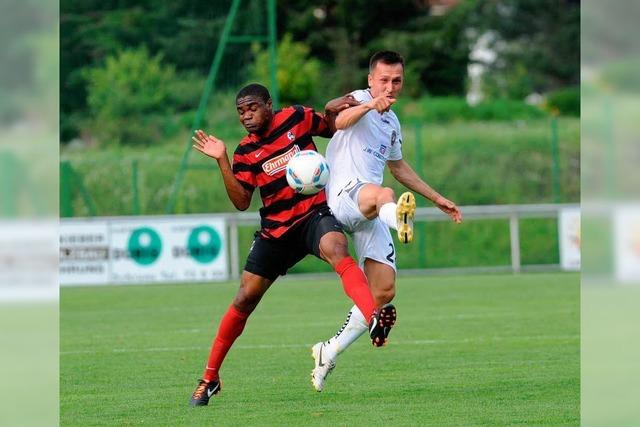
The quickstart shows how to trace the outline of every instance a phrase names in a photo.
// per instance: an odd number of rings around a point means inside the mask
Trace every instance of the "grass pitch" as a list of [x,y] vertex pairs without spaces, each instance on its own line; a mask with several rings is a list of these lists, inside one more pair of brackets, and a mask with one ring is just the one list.
[[512,425],[579,425],[580,357],[579,319],[580,297],[578,274],[488,275],[448,277],[400,277],[397,296],[398,320],[387,347],[375,350],[365,336],[341,356],[322,394],[314,391],[310,383],[310,345],[335,333],[351,305],[336,279],[312,281],[290,277],[274,284],[248,322],[245,331],[232,348],[222,368],[223,391],[207,407],[188,408],[188,400],[200,376],[220,318],[238,288],[236,283],[84,288],[62,289],[60,322],[61,426],[128,425],[196,426],[227,425],[293,426],[306,425],[431,425],[435,426]]

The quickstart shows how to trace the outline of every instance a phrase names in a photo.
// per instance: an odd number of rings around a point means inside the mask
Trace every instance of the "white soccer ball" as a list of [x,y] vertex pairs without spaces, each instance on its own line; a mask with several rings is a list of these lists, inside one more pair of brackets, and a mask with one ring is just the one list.
[[303,150],[294,155],[289,161],[286,168],[286,176],[288,184],[298,193],[308,195],[317,193],[326,186],[329,176],[329,167],[326,161],[322,155],[315,151],[309,150]]

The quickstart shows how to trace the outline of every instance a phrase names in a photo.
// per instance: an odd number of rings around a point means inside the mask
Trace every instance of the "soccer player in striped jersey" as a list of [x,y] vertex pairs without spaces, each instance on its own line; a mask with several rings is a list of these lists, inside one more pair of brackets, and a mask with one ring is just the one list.
[[[389,228],[395,229],[401,243],[409,243],[413,237],[413,218],[416,207],[415,198],[411,192],[405,192],[396,200],[392,188],[382,186],[384,169],[388,166],[394,178],[406,187],[416,192],[431,201],[458,224],[462,219],[460,211],[455,204],[438,193],[418,176],[402,156],[402,138],[399,120],[391,108],[402,88],[404,80],[404,60],[398,52],[382,51],[371,56],[368,79],[369,89],[350,93],[360,104],[343,110],[336,119],[337,130],[327,147],[326,158],[332,171],[326,188],[330,207],[346,231],[352,236],[359,263],[365,272],[378,306],[388,305],[395,295],[395,281],[396,275],[395,250]],[[367,330],[368,321],[355,305],[348,314],[347,319],[340,330],[329,340],[315,344],[312,348],[315,366],[311,374],[312,384],[317,391],[322,391],[326,378],[335,367],[337,356],[347,348]]]
[[228,196],[237,209],[245,210],[249,207],[254,190],[259,189],[263,205],[260,210],[261,228],[257,231],[241,277],[239,290],[221,321],[213,343],[204,373],[190,400],[190,406],[206,406],[211,396],[219,392],[221,388],[219,370],[228,351],[243,329],[248,318],[272,283],[308,254],[312,254],[330,264],[340,277],[345,292],[369,321],[372,344],[382,346],[395,320],[395,308],[390,304],[377,309],[363,271],[348,254],[346,237],[327,204],[324,190],[312,195],[300,195],[287,185],[285,170],[288,160],[300,150],[317,150],[312,136],[331,137],[335,131],[335,118],[342,109],[358,104],[352,97],[346,96],[327,102],[324,116],[307,107],[295,106],[273,112],[269,91],[263,85],[251,84],[241,89],[236,98],[236,106],[240,121],[248,133],[235,150],[231,166],[223,141],[200,130],[194,134],[194,148],[217,161]]

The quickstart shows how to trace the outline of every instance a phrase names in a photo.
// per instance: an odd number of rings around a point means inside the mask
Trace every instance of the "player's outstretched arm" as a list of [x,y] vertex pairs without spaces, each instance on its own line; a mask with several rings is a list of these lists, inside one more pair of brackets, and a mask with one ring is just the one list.
[[192,138],[194,142],[193,147],[197,150],[206,155],[217,160],[220,171],[221,172],[227,193],[231,201],[238,210],[246,210],[250,205],[252,193],[242,186],[233,173],[224,142],[212,135],[207,134],[201,130],[197,130]]
[[462,223],[462,214],[456,204],[442,196],[417,175],[410,165],[402,159],[398,160],[389,160],[387,163],[394,178],[399,182],[411,190],[416,192],[431,201],[440,209],[445,213],[450,216],[455,223]]
[[336,118],[336,128],[342,130],[354,125],[367,113],[374,109],[380,113],[387,111],[396,100],[395,98],[388,98],[385,94],[373,99],[368,102],[343,110]]
[[333,134],[337,130],[335,122],[337,117],[340,112],[348,108],[360,105],[360,104],[352,95],[348,94],[341,97],[330,100],[325,106],[325,118],[330,129]]

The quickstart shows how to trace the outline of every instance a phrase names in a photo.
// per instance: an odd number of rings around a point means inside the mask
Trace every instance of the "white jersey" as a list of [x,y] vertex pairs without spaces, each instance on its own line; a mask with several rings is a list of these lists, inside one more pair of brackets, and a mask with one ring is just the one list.
[[[331,139],[326,151],[326,159],[330,168],[330,177],[326,188],[328,200],[330,207],[342,188],[351,181],[357,179],[361,181],[381,185],[383,180],[383,173],[387,160],[402,160],[402,139],[399,120],[392,110],[381,114],[374,109],[367,113],[355,124],[344,130],[338,130]],[[367,90],[358,90],[351,93],[358,102],[365,103],[372,99],[371,93]]]

